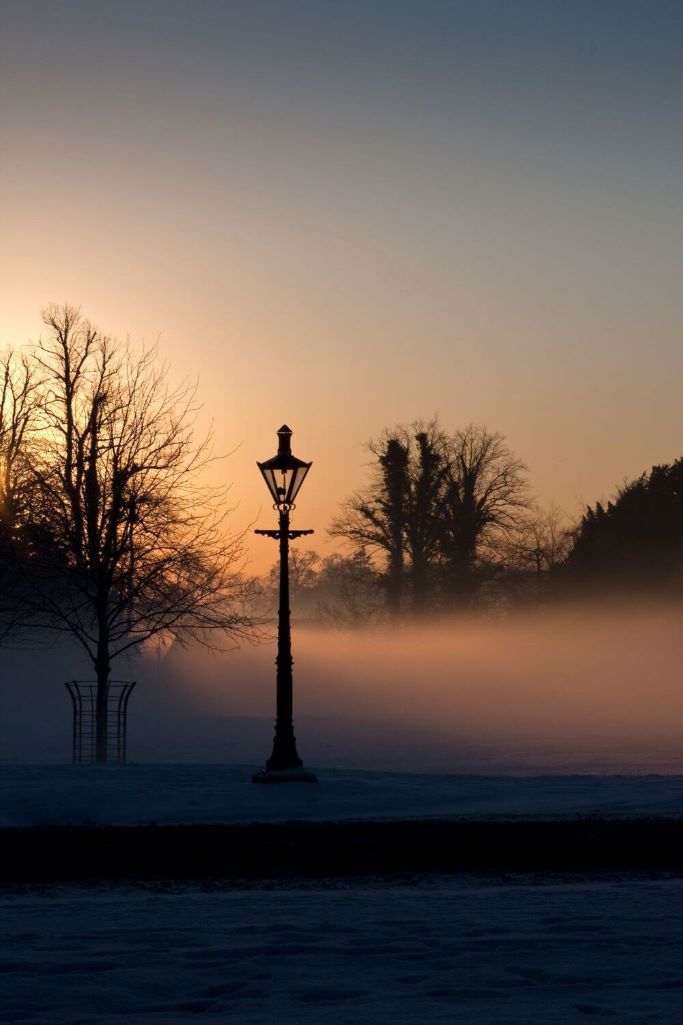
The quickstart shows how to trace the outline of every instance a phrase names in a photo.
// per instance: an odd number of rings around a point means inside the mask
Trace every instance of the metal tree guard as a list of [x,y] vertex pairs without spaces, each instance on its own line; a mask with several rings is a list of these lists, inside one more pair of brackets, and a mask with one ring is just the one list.
[[[72,750],[72,762],[76,764],[96,762],[96,704],[97,682],[89,680],[73,680],[64,682],[71,698],[73,711]],[[126,762],[127,724],[127,709],[131,693],[136,685],[136,681],[111,680],[109,684],[107,699],[107,750],[116,756],[108,756],[108,761],[121,764]]]
[[266,770],[253,776],[253,782],[317,782],[316,776],[304,768],[297,751],[293,725],[293,684],[289,595],[289,542],[305,535],[312,534],[313,530],[291,530],[289,520],[290,512],[294,507],[294,501],[311,465],[293,456],[290,441],[293,432],[284,424],[278,431],[279,444],[277,456],[257,464],[274,501],[274,507],[279,513],[279,528],[275,530],[255,530],[256,533],[279,541],[280,566],[276,692],[276,722],[273,752],[266,764]]

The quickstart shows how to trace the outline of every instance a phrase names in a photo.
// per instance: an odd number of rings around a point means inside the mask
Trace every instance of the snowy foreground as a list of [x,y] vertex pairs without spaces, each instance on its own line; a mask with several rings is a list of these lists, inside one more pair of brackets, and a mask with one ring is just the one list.
[[477,817],[506,816],[563,818],[590,815],[625,816],[683,816],[683,776],[501,776],[427,775],[317,769],[320,783],[259,786],[250,783],[253,768],[218,765],[130,765],[122,766],[0,766],[0,826],[25,826],[37,824],[109,824],[118,825],[263,822],[472,816]]
[[[7,886],[0,896],[0,1021],[36,1025],[187,1025],[198,1020],[233,1021],[242,1025],[410,1025],[422,1021],[431,1025],[570,1025],[594,1018],[624,1023],[680,1025],[683,988],[683,879],[604,876],[408,876],[308,883],[294,880],[236,886],[224,883],[105,886]],[[0,825],[95,823],[119,825],[390,819],[436,817],[570,818],[580,816],[683,816],[683,776],[550,776],[528,777],[438,776],[319,769],[319,785],[253,786],[247,766],[130,765],[121,767],[0,766]]]
[[352,885],[329,888],[285,888],[206,892],[189,888],[170,892],[136,889],[62,889],[14,892],[0,901],[2,975],[0,1021],[38,1025],[148,1025],[230,1020],[243,1025],[381,1025],[385,1023],[466,1023],[470,1025],[563,1025],[605,1019],[621,1023],[680,1023],[683,986],[683,881],[495,884],[421,880],[412,886]]

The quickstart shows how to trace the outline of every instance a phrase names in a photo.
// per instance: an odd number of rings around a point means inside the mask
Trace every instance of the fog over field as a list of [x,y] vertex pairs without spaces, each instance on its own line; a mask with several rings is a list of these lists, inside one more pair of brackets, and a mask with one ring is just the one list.
[[[603,605],[513,616],[505,619],[461,618],[394,630],[340,631],[303,623],[294,623],[295,720],[300,750],[306,764],[406,771],[541,772],[683,772],[683,681],[680,674],[683,611],[673,607],[642,609],[608,607]],[[274,640],[216,656],[194,649],[170,649],[119,663],[114,676],[139,680],[130,704],[129,755],[130,761],[197,761],[261,763],[270,752],[274,706]],[[48,647],[37,653],[5,650],[1,689],[0,760],[16,762],[65,761],[70,758],[70,706],[62,680],[89,675],[78,652]]]

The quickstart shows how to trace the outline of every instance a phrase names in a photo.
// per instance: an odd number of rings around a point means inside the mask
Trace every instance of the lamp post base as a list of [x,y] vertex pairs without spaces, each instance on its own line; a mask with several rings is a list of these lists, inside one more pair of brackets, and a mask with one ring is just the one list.
[[318,783],[316,775],[302,766],[296,767],[283,769],[263,770],[253,775],[252,780],[253,783],[285,783],[289,782],[310,783]]

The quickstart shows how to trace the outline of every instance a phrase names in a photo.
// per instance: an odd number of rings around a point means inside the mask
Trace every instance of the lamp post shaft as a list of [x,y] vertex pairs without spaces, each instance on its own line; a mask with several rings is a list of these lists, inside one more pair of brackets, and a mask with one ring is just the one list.
[[279,593],[277,666],[276,681],[276,723],[273,752],[267,763],[267,771],[298,768],[303,765],[297,751],[293,725],[293,683],[289,594],[289,543],[290,529],[288,508],[280,511],[279,522],[280,574]]
[[255,774],[251,779],[256,783],[285,782],[317,782],[317,776],[305,769],[297,751],[293,725],[293,685],[289,591],[289,541],[313,533],[310,529],[290,530],[290,512],[304,479],[312,464],[303,461],[292,455],[290,442],[292,430],[284,424],[278,431],[278,451],[275,457],[257,464],[279,513],[279,530],[257,529],[256,533],[279,541],[280,569],[279,587],[278,638],[276,664],[276,719],[273,749],[265,770]]

